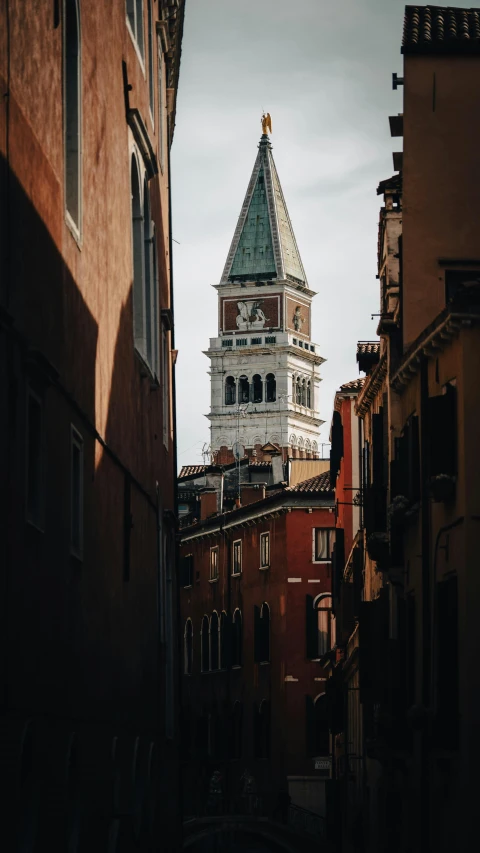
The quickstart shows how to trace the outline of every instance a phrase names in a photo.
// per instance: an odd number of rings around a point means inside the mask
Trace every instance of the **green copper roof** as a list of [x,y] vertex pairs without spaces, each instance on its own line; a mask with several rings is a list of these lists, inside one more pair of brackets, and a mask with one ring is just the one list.
[[248,214],[243,227],[230,271],[230,278],[243,277],[253,278],[263,276],[274,279],[276,272],[273,251],[272,235],[266,194],[264,170],[260,168],[248,210]]
[[273,159],[268,136],[263,135],[260,141],[259,150],[223,273],[221,282],[226,283],[237,280],[278,279],[283,280],[289,277],[307,284],[305,272],[301,261],[278,175]]

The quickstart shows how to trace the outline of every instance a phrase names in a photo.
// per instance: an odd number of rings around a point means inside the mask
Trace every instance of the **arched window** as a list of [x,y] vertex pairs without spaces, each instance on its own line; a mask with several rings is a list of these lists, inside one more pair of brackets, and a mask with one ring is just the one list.
[[256,662],[265,663],[270,661],[270,609],[267,603],[263,602],[260,608],[254,606],[254,658]]
[[160,168],[163,175],[165,164],[165,127],[166,109],[165,98],[164,63],[162,43],[160,34],[157,35],[157,62],[158,78],[157,82],[158,88],[158,126],[159,154]]
[[239,379],[238,400],[239,403],[249,403],[249,383],[248,379],[245,375],[241,375]]
[[65,14],[63,34],[64,44],[64,159],[65,181],[65,207],[69,217],[78,232],[80,232],[81,220],[81,61],[80,38],[80,19],[79,8],[77,0],[65,0]]
[[253,402],[258,403],[263,401],[263,385],[261,376],[259,374],[255,374],[252,381],[253,385]]
[[205,614],[202,620],[201,635],[201,672],[209,672],[209,622],[208,618]]
[[225,405],[231,405],[235,404],[236,400],[236,382],[234,376],[227,376],[225,382]]
[[311,386],[311,382],[309,380],[307,384],[306,395],[306,404],[307,408],[312,408]]
[[306,379],[302,379],[301,390],[301,405],[306,406]]
[[242,616],[240,610],[236,609],[234,613],[232,627],[232,666],[242,666]]
[[192,674],[193,653],[193,627],[191,619],[186,620],[184,634],[184,670],[185,674],[190,675]]
[[300,377],[296,377],[295,392],[295,400],[296,404],[301,404],[301,382]]
[[231,635],[231,627],[230,616],[223,610],[220,617],[220,669],[225,670],[229,665],[229,657],[231,642],[230,633]]
[[144,58],[144,34],[143,27],[144,23],[143,18],[143,0],[127,0],[127,17],[132,34],[138,47],[139,52],[143,60]]
[[153,72],[154,68],[153,45],[153,28],[152,5],[152,0],[147,0],[148,33],[148,66],[149,88],[149,96],[150,108],[153,119],[154,117],[154,85]]
[[154,339],[153,326],[153,296],[154,284],[153,280],[154,274],[153,269],[154,265],[153,260],[153,231],[150,213],[150,207],[148,185],[145,180],[143,194],[144,200],[143,213],[144,235],[144,288],[145,318],[145,349],[143,355],[149,365],[152,366],[153,362],[153,343]]
[[309,439],[307,438],[306,437],[304,447],[306,454],[310,455],[311,453],[311,443]]
[[[159,304],[158,260],[156,238],[154,226],[152,222],[153,259],[153,290],[152,311],[153,315],[152,319],[153,351],[153,355],[152,370],[159,381],[160,379],[160,356],[159,354],[160,342]],[[164,392],[168,392],[168,385]]]
[[145,331],[144,271],[144,223],[140,189],[140,181],[137,160],[132,155],[131,168],[132,223],[133,272],[133,300],[134,322],[134,340],[136,349],[143,355],[146,353]]
[[220,625],[217,612],[214,611],[210,620],[210,670],[215,671],[219,669],[219,653],[220,649],[219,638],[219,633]]
[[335,618],[332,611],[332,599],[330,594],[325,594],[317,597],[314,601],[314,606],[317,613],[318,649],[318,656],[320,657],[327,653],[335,644]]
[[292,434],[290,437],[290,445],[292,448],[292,449],[296,448],[297,444],[297,439],[295,434]]
[[238,701],[236,701],[233,707],[231,729],[230,759],[237,760],[241,759],[243,751],[243,705]]
[[315,757],[326,756],[330,754],[330,739],[328,713],[326,694],[322,693],[314,699],[310,696],[306,696],[306,724],[305,728],[306,754],[309,757]]
[[300,436],[298,440],[298,449],[302,451],[303,451],[304,445],[304,440],[302,436]]
[[266,402],[276,402],[276,382],[275,375],[271,373],[266,375]]
[[266,759],[270,759],[271,729],[271,721],[270,702],[267,700],[263,700],[260,705],[259,713],[260,721],[260,758]]
[[316,441],[314,440],[312,443],[312,451],[315,456],[318,452],[318,445]]

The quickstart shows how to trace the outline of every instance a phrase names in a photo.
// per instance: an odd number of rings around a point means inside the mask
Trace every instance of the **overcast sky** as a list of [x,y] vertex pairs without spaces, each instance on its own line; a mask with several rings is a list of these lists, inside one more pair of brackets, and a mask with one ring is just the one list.
[[326,361],[321,367],[320,410],[325,423],[318,442],[328,441],[334,394],[339,385],[358,376],[356,340],[374,340],[378,318],[370,319],[379,309],[379,289],[376,277],[377,228],[380,199],[376,194],[378,183],[393,174],[392,151],[401,150],[403,140],[390,137],[388,117],[402,111],[403,90],[392,91],[392,72],[402,73],[401,47],[404,0],[187,0],[172,165],[175,304],[177,370],[178,465],[200,463],[203,444],[209,442],[209,422],[204,416],[210,408],[209,361],[203,352],[217,333],[217,292],[210,286],[219,282],[257,152],[262,110],[271,112],[273,154],[310,288],[318,293],[312,304],[312,337]]

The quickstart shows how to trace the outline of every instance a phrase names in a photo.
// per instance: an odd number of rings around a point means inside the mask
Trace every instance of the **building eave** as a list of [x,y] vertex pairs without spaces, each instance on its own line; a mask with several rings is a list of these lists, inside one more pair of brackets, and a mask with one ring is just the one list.
[[363,418],[369,409],[372,403],[382,386],[387,374],[387,361],[386,352],[381,356],[380,360],[370,375],[366,377],[365,383],[357,399],[355,406],[355,411],[358,416]]

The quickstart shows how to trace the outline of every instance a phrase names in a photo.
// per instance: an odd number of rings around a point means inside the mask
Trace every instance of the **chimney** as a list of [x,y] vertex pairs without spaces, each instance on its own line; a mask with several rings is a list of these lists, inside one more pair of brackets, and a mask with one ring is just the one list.
[[272,463],[272,483],[275,484],[282,482],[285,478],[283,466],[283,462],[281,454],[272,455],[271,465]]
[[200,497],[200,520],[203,520],[213,515],[217,514],[217,494],[215,489],[209,489],[201,492]]
[[241,505],[244,506],[265,499],[265,490],[266,484],[264,483],[259,484],[245,483],[240,483],[241,493]]

